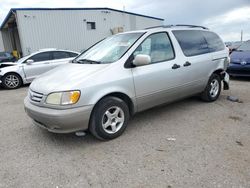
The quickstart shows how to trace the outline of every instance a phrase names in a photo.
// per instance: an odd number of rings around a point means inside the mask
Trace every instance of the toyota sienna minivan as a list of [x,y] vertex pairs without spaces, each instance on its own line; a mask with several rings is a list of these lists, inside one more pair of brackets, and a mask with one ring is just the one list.
[[67,133],[88,130],[97,138],[103,140],[113,139],[121,135],[124,131],[129,121],[130,117],[136,113],[153,107],[162,104],[169,103],[187,97],[199,94],[203,100],[209,102],[215,101],[219,96],[223,85],[225,90],[229,88],[229,76],[225,71],[229,63],[228,51],[224,44],[218,35],[204,27],[188,25],[177,25],[173,26],[161,26],[137,31],[127,32],[111,36],[94,45],[77,57],[70,63],[54,69],[40,76],[31,83],[28,94],[24,101],[25,109],[27,113],[33,120],[34,124],[55,133]]

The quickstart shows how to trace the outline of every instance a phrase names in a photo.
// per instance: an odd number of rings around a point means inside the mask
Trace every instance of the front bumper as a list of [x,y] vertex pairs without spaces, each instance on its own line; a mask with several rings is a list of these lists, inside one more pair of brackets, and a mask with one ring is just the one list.
[[227,68],[227,73],[228,71],[229,75],[234,76],[239,76],[250,77],[250,65],[246,65],[234,64],[229,64],[231,65]]
[[91,113],[93,106],[86,106],[75,108],[59,110],[55,109],[40,107],[33,104],[29,101],[28,97],[27,96],[24,100],[24,106],[25,110],[28,115],[33,121],[34,124],[45,129],[46,129],[51,132],[58,133],[69,133],[88,129],[88,126]]

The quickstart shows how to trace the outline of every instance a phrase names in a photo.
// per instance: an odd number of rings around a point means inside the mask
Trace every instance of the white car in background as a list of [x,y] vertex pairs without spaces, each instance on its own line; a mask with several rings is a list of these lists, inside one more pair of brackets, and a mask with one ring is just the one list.
[[0,63],[0,83],[4,88],[9,89],[14,89],[18,88],[22,85],[24,84],[31,83],[35,78],[41,74],[46,72],[60,65],[67,63],[80,54],[77,52],[65,50],[51,49],[43,49],[24,57],[13,63],[13,62]]

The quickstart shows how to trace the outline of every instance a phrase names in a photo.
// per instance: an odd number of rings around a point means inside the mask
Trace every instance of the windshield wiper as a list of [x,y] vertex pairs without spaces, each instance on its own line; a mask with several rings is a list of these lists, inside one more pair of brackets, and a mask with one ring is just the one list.
[[75,61],[78,63],[83,64],[89,64],[87,63],[92,64],[102,64],[100,63],[102,62],[93,60],[87,59],[80,59]]

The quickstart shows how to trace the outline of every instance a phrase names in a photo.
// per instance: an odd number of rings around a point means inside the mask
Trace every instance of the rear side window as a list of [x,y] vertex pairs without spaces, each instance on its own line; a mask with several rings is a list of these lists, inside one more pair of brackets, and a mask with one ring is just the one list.
[[214,52],[224,50],[225,48],[223,41],[222,41],[218,35],[212,32],[206,31],[202,31],[203,34],[208,44],[208,49],[209,47],[210,52]]
[[51,53],[49,52],[41,52],[43,53],[39,53],[29,58],[30,59],[34,60],[34,62],[38,62],[51,60],[52,58],[51,57]]
[[53,54],[53,58],[56,59],[60,59],[69,58],[70,57],[68,53],[63,51],[54,51]]
[[197,30],[176,30],[172,32],[175,36],[185,56],[194,56],[204,54],[209,52],[208,45],[201,31]]

